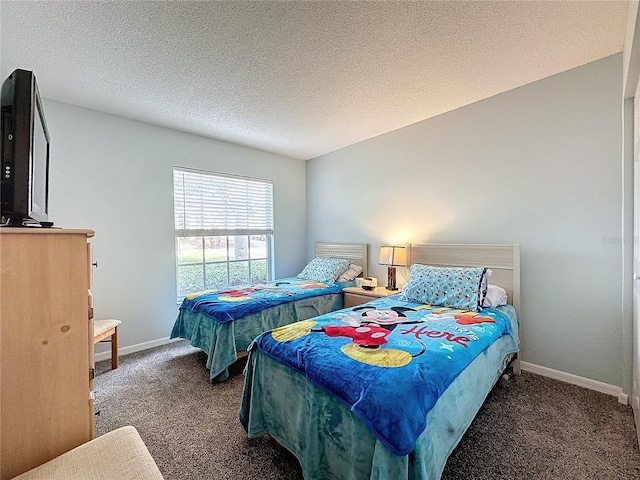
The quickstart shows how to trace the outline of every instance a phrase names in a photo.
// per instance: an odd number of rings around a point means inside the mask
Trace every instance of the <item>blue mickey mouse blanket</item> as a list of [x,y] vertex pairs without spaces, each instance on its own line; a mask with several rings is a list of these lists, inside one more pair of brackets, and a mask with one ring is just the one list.
[[[427,415],[442,393],[469,363],[498,339],[510,333],[511,326],[509,317],[498,309],[483,309],[479,313],[428,305],[403,302],[396,296],[390,296],[350,309],[342,310],[292,324],[264,333],[257,338],[251,348],[256,348],[301,373],[318,387],[333,395],[346,404],[395,455],[406,455],[413,450],[416,440],[425,428]],[[512,351],[518,350],[515,338]]]
[[326,284],[309,280],[304,280],[297,277],[291,277],[278,280],[270,283],[247,285],[196,292],[188,295],[184,299],[179,309],[188,309],[195,313],[205,313],[220,323],[226,323],[281,304],[311,297],[328,294],[340,293],[345,288],[345,283],[336,283]]

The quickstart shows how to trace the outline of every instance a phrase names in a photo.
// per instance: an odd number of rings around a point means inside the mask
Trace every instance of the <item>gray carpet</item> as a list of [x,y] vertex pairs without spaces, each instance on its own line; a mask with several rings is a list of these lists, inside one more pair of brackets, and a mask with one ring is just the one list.
[[[137,428],[166,479],[258,479],[299,480],[303,477],[296,459],[269,437],[248,439],[237,418],[243,385],[242,360],[233,366],[231,378],[222,384],[209,384],[205,353],[182,341],[121,357],[119,369],[111,371],[109,361],[98,362],[95,386],[96,400],[96,434],[100,435],[124,425],[133,425]],[[522,376],[500,381],[493,390],[468,431],[448,461],[442,479],[640,479],[640,459],[631,407],[620,405],[616,398],[526,372]]]

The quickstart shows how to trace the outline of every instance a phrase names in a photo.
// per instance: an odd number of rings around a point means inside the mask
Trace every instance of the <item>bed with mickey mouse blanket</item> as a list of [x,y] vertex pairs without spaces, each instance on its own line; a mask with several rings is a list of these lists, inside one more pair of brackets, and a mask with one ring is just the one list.
[[338,243],[316,242],[314,246],[314,257],[298,276],[285,278],[259,284],[246,285],[195,292],[184,297],[171,333],[171,338],[183,338],[188,340],[191,344],[207,353],[207,365],[212,383],[228,379],[228,367],[235,362],[256,336],[265,331],[297,321],[340,309],[343,305],[343,288],[354,284],[353,277],[367,274],[367,243]]
[[[465,432],[491,389],[519,348],[519,245],[411,245],[411,276],[402,293],[279,328],[262,334],[252,343],[245,373],[245,383],[240,419],[250,438],[268,433],[297,457],[301,464],[305,479],[438,479],[450,454]],[[510,303],[486,307],[487,283],[502,289]],[[519,373],[519,363],[516,357],[513,364],[514,373]]]

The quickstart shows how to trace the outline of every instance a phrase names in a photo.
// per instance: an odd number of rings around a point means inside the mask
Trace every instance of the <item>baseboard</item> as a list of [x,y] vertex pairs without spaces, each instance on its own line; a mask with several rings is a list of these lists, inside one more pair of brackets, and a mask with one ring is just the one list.
[[[118,355],[121,356],[145,350],[177,341],[182,340],[179,338],[170,339],[169,337],[164,337],[164,338],[120,348],[118,350]],[[98,361],[107,360],[111,358],[111,353],[109,349],[108,351],[97,353],[94,356],[96,362]]]
[[521,361],[521,369],[527,371],[554,379],[586,388],[617,397],[619,403],[627,405],[629,401],[629,396],[623,392],[621,387],[619,387],[571,374],[545,367]]

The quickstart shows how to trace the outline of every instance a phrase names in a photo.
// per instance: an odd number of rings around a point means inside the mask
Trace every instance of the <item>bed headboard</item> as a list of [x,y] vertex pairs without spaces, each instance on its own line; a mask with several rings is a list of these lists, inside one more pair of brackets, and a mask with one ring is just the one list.
[[366,277],[368,274],[368,243],[346,243],[324,242],[314,242],[314,257],[325,257],[346,259],[355,264],[361,265],[363,269],[361,276]]
[[492,270],[492,274],[488,283],[501,286],[507,291],[509,302],[514,306],[520,318],[520,244],[411,244],[409,250],[409,265],[414,263],[438,266],[463,267],[486,267]]

